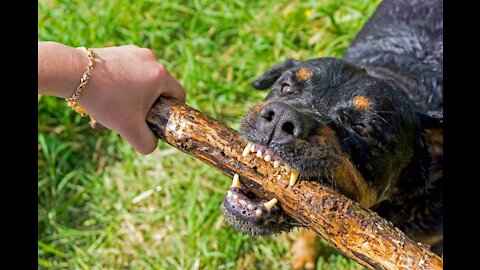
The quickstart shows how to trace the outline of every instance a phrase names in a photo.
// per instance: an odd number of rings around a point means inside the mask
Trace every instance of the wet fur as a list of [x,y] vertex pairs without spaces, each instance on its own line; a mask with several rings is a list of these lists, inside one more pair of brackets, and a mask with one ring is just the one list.
[[[443,2],[430,0],[424,1],[396,1],[384,0],[341,58],[320,58],[303,61],[290,59],[273,67],[254,83],[256,89],[272,89],[262,106],[272,102],[282,102],[301,114],[305,131],[293,143],[283,144],[260,132],[256,121],[260,108],[253,108],[245,117],[241,130],[244,137],[250,141],[267,147],[298,171],[305,178],[330,184],[358,202],[370,195],[362,206],[370,207],[418,241],[434,245],[433,249],[440,254],[443,250],[443,115]],[[353,188],[347,176],[342,177],[335,173],[338,168],[352,163],[352,173],[357,173],[364,188]],[[365,127],[366,137],[356,131],[359,125]],[[290,87],[288,94],[282,92],[286,84]],[[358,105],[359,95],[364,105]]]

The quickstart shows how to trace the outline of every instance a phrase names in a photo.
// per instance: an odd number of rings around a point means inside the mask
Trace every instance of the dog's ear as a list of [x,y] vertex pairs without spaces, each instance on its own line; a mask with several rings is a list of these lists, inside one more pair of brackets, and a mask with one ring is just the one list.
[[301,63],[301,62],[291,58],[288,59],[282,63],[276,65],[266,71],[262,77],[258,79],[253,83],[253,87],[256,89],[260,90],[264,90],[271,87],[276,81],[283,73],[284,72],[290,68],[295,66]]

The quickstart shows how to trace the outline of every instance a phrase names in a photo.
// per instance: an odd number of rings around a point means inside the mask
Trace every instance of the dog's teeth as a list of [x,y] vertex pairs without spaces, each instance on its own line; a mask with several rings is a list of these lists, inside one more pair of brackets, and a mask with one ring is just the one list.
[[271,156],[267,154],[264,158],[265,161],[268,162],[271,160]]
[[258,209],[255,211],[255,215],[258,217],[262,216],[263,213],[262,212],[260,209]]
[[271,210],[275,205],[278,201],[276,198],[274,198],[272,199],[263,205],[267,208],[268,211],[272,211]]
[[251,204],[248,204],[247,207],[248,210],[253,210],[254,208],[255,207]]
[[250,150],[251,152],[255,152],[255,146],[252,142]]
[[280,161],[276,160],[275,160],[273,164],[274,166],[274,168],[278,168],[280,165]]
[[228,190],[227,195],[227,197],[231,197],[232,193],[230,190]]
[[251,143],[248,143],[246,147],[245,147],[243,151],[242,156],[245,157],[250,153],[251,145]]
[[286,173],[289,173],[291,168],[290,165],[287,164],[284,166]]
[[262,151],[261,150],[257,150],[257,154],[255,155],[259,158],[262,158]]
[[236,194],[234,194],[233,197],[235,200],[238,199],[238,195]]
[[299,173],[294,169],[293,168],[291,172],[289,186],[293,187],[297,181],[298,179]]
[[241,187],[239,179],[239,175],[237,174],[236,173],[233,177],[232,183],[231,187],[235,187],[239,188]]
[[239,203],[243,205],[247,205],[247,202],[244,200],[239,200]]

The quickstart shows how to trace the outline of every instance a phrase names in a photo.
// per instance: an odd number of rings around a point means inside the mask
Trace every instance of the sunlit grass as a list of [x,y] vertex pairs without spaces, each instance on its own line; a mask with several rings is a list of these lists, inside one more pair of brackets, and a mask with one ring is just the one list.
[[[93,131],[88,127],[88,120],[67,109],[63,100],[47,97],[39,97],[38,139],[39,169],[38,193],[39,259],[40,268],[61,269],[291,269],[289,245],[296,233],[263,238],[251,238],[238,233],[223,223],[220,206],[230,180],[203,163],[162,144],[156,152],[146,157],[136,153],[114,133]],[[178,1],[110,1],[106,0],[60,1],[39,1],[38,10],[39,40],[57,41],[72,46],[84,46],[95,47],[134,44],[152,49],[160,60],[183,85],[187,92],[187,103],[237,129],[242,116],[249,107],[261,101],[266,93],[253,90],[250,84],[269,67],[290,57],[305,59],[322,56],[340,56],[380,1],[348,1],[333,0],[321,1]],[[358,265],[326,246],[319,261],[319,269],[362,269]]]

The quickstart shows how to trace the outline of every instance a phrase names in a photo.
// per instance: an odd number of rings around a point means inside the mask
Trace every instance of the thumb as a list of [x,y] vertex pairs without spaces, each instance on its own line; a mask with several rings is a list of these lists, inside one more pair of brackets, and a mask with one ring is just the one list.
[[147,155],[153,152],[157,148],[158,139],[150,129],[147,124],[147,123],[144,119],[143,121],[139,121],[141,124],[134,127],[121,134],[122,137],[127,140],[129,144],[133,146],[135,150],[144,155]]

